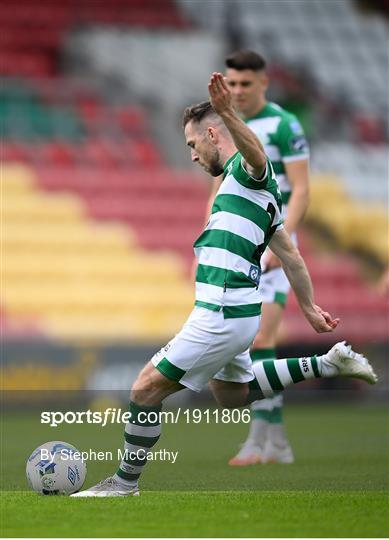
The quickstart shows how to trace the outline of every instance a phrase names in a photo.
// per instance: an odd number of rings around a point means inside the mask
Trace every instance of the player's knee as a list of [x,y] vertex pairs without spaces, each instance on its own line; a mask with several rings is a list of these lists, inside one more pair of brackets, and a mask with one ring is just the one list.
[[140,405],[152,405],[158,397],[163,395],[165,391],[166,382],[165,382],[164,378],[155,376],[154,372],[155,368],[152,369],[147,365],[139,374],[132,387],[131,394],[131,400],[134,401]]
[[132,387],[131,394],[131,400],[140,405],[151,406],[158,405],[162,402],[164,398],[182,388],[180,384],[167,378],[163,375],[150,363],[148,363],[138,376]]
[[157,386],[150,376],[141,372],[138,376],[133,384],[132,389],[132,393],[135,392],[149,392],[151,391]]

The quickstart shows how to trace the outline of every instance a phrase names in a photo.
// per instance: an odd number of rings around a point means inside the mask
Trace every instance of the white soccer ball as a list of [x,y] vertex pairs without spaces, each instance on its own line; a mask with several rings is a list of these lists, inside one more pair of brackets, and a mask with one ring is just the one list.
[[44,444],[35,449],[27,461],[26,472],[28,482],[31,488],[37,492],[46,495],[71,494],[80,490],[85,480],[86,474],[86,464],[81,458],[80,453],[75,447],[65,442],[59,441],[52,441]]

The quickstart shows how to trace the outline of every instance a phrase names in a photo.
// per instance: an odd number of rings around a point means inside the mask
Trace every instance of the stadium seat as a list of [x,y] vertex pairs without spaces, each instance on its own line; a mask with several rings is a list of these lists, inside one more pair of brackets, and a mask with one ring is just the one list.
[[89,0],[69,0],[61,5],[53,2],[43,6],[38,0],[21,0],[16,3],[2,4],[0,8],[0,31],[2,35],[2,62],[0,68],[0,73],[8,75],[23,75],[29,77],[53,76],[58,70],[59,47],[68,31],[82,23],[109,24],[117,23],[151,28],[163,26],[177,28],[183,28],[189,25],[173,2],[164,0],[161,2],[154,0],[152,8],[146,3],[133,0],[124,3],[119,0],[111,0],[109,4],[94,3]]
[[38,190],[35,174],[30,169],[19,166],[4,167],[3,193],[5,204],[2,244],[7,255],[3,269],[4,288],[3,301],[8,314],[17,319],[33,319],[50,337],[146,339],[160,339],[174,333],[185,318],[193,301],[192,287],[186,280],[182,260],[171,253],[152,254],[139,247],[129,229],[118,223],[99,224],[89,220],[81,199],[68,193],[55,194]]
[[[388,220],[382,205],[375,205],[365,206],[352,200],[342,186],[342,182],[333,177],[319,177],[312,183],[310,204],[307,214],[307,218],[310,222],[321,224],[331,232],[343,248],[364,253],[373,257],[383,265],[388,264],[388,251],[387,242]],[[322,201],[327,201],[331,204],[326,204]]]

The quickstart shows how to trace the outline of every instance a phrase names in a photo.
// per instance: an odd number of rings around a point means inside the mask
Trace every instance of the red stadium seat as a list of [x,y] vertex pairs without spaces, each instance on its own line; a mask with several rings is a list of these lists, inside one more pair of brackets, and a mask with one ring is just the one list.
[[77,163],[79,159],[77,147],[73,145],[64,143],[53,142],[51,143],[45,143],[36,147],[36,159],[40,162],[50,165],[61,167],[65,166],[66,167],[73,166]]

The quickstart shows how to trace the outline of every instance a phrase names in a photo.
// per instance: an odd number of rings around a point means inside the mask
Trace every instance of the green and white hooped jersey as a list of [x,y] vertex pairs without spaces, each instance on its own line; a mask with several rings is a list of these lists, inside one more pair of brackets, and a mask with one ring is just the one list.
[[302,128],[300,123],[294,115],[288,112],[275,103],[268,102],[259,113],[252,117],[244,120],[246,124],[256,135],[263,145],[266,153],[272,164],[279,186],[282,195],[283,209],[283,215],[285,218],[287,206],[292,190],[285,173],[285,163],[302,159],[308,159],[309,155],[309,148]]
[[209,221],[204,231],[194,244],[194,249],[198,262],[196,278],[196,305],[216,311],[223,310],[225,318],[257,316],[261,311],[261,302],[259,288],[260,270],[260,258],[275,231],[282,226],[281,209],[282,205],[281,196],[269,159],[263,180],[253,179],[242,165],[242,155],[238,152],[227,161],[224,168],[224,179],[215,197]]

